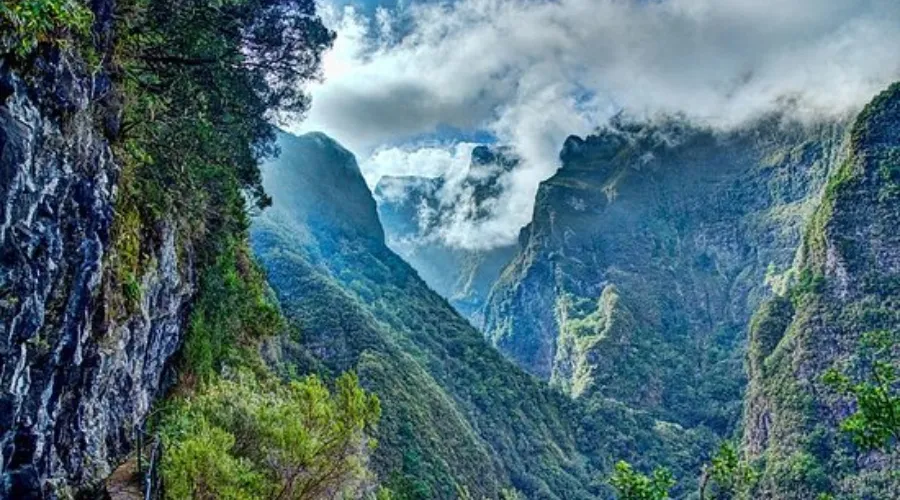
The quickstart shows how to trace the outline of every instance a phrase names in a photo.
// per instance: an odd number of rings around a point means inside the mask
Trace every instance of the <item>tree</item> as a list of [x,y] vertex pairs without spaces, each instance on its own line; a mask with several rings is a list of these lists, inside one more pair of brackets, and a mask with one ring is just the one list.
[[285,114],[301,116],[310,106],[304,83],[319,78],[322,55],[335,39],[316,14],[314,0],[118,0],[111,46],[102,53],[102,65],[112,77],[116,96],[106,98],[115,118],[104,121],[118,161],[122,165],[113,231],[112,280],[134,304],[136,287],[152,246],[156,244],[162,221],[178,228],[178,243],[200,268],[213,264],[231,239],[244,237],[249,224],[247,207],[265,208],[271,201],[264,191],[258,163],[275,154],[275,120]]
[[669,498],[669,491],[675,484],[675,480],[667,469],[659,467],[654,470],[650,477],[635,471],[627,462],[621,461],[616,464],[614,473],[608,482],[616,489],[619,500],[665,500]]
[[721,446],[709,465],[703,468],[700,483],[700,500],[712,499],[719,500],[744,499],[749,497],[749,493],[758,476],[751,466],[740,458],[736,446],[729,442],[725,442]]
[[824,382],[841,394],[849,397],[855,402],[855,411],[840,423],[841,430],[849,435],[855,444],[865,450],[881,449],[887,452],[900,441],[900,375],[897,368],[897,360],[898,332],[879,330],[866,333],[861,339],[858,353],[859,360],[855,370],[832,368],[823,377]]

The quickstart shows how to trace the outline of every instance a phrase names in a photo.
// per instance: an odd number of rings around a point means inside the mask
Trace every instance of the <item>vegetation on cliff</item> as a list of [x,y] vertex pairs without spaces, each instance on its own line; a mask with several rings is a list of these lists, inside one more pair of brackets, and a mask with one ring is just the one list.
[[163,467],[166,494],[171,498],[274,499],[359,498],[371,490],[374,479],[368,468],[368,450],[377,444],[367,436],[380,414],[379,399],[362,391],[355,377],[348,374],[337,379],[333,395],[319,378],[305,377],[285,384],[273,379],[262,381],[249,372],[240,372],[235,376],[216,381],[195,396],[183,399],[168,410],[162,424],[165,448]]
[[[765,346],[751,353],[751,381],[746,400],[744,452],[761,473],[754,495],[764,498],[809,498],[821,494],[842,498],[885,498],[896,492],[899,479],[895,472],[896,448],[869,449],[890,439],[890,424],[881,419],[896,405],[891,395],[897,388],[885,387],[897,366],[895,333],[900,327],[897,280],[900,245],[895,229],[900,216],[897,191],[893,188],[900,144],[900,85],[895,85],[874,99],[858,117],[851,130],[848,156],[832,173],[820,204],[805,233],[792,283],[784,297],[772,299],[783,305],[764,305],[751,332],[751,345]],[[870,344],[860,350],[860,342]]]
[[[771,120],[727,136],[673,122],[661,127],[619,123],[585,140],[571,138],[561,154],[566,167],[543,185],[519,255],[501,277],[488,306],[488,334],[505,353],[553,387],[519,369],[497,352],[402,260],[387,249],[373,201],[351,154],[322,134],[283,139],[288,154],[269,164],[281,205],[256,221],[252,238],[261,266],[248,248],[252,214],[272,204],[258,167],[278,151],[274,123],[284,115],[302,115],[310,103],[301,83],[318,77],[322,53],[334,41],[309,0],[93,0],[9,0],[0,5],[0,52],[19,69],[66,67],[91,81],[89,126],[111,144],[119,167],[110,172],[117,191],[110,247],[99,252],[107,271],[83,297],[102,294],[101,307],[72,309],[100,326],[148,314],[146,277],[159,269],[158,248],[174,233],[178,274],[197,289],[184,315],[185,337],[175,363],[175,387],[151,424],[165,445],[161,471],[170,498],[298,498],[365,496],[409,498],[586,498],[613,496],[646,500],[689,495],[698,479],[701,498],[883,498],[897,491],[898,387],[896,332],[900,330],[900,215],[900,85],[881,94],[857,118],[843,150],[844,124],[802,127]],[[29,428],[14,436],[17,466],[27,470],[12,491],[43,488],[28,454],[39,433]],[[749,322],[748,377],[741,447],[724,444],[700,472],[716,440],[735,431],[740,413],[744,328]],[[22,363],[47,355],[51,348],[39,336],[20,342]],[[132,430],[119,418],[83,448]],[[53,398],[80,397],[53,391],[67,380],[48,378]],[[15,366],[15,380],[28,386],[32,372]],[[75,347],[60,344],[82,364],[81,337]],[[47,312],[59,316],[65,304],[60,298]],[[54,113],[70,113],[62,97]],[[119,436],[110,448],[129,443]]]
[[[316,133],[300,137],[282,136],[282,156],[264,167],[264,182],[275,203],[254,222],[251,241],[289,322],[303,332],[298,339],[282,336],[270,355],[285,370],[312,370],[326,376],[352,368],[359,374],[361,385],[379,396],[384,412],[376,434],[380,445],[373,455],[373,467],[400,498],[457,498],[464,489],[474,498],[501,496],[504,488],[512,487],[528,498],[609,498],[613,488],[603,480],[620,456],[643,468],[653,463],[667,464],[678,477],[692,478],[712,443],[711,436],[655,420],[651,415],[599,398],[580,404],[524,372],[503,357],[443,299],[427,287],[411,267],[387,248],[375,212],[376,208],[354,161],[338,144]],[[362,197],[341,195],[362,190]]]
[[9,0],[0,4],[0,53],[12,52],[19,58],[27,58],[41,44],[69,45],[73,38],[80,40],[89,34],[94,16],[90,9],[77,0]]
[[258,357],[259,342],[280,333],[285,325],[247,246],[249,211],[271,203],[262,188],[258,163],[274,154],[275,122],[282,117],[302,115],[310,105],[302,83],[318,77],[322,53],[335,39],[316,14],[314,2],[305,0],[244,0],[229,2],[202,0],[130,0],[87,2],[76,0],[14,0],[0,5],[0,49],[28,74],[39,57],[58,58],[93,77],[97,97],[95,125],[112,145],[118,167],[111,250],[105,257],[104,312],[107,321],[130,317],[145,303],[144,276],[157,270],[156,254],[166,234],[175,233],[180,274],[197,285],[177,362],[178,382],[172,397],[161,405],[151,426],[165,443],[161,471],[169,498],[314,498],[374,493],[374,479],[368,468],[368,456],[376,443],[369,437],[381,413],[377,397],[363,391],[354,376],[348,373],[327,382],[315,377],[275,377]]

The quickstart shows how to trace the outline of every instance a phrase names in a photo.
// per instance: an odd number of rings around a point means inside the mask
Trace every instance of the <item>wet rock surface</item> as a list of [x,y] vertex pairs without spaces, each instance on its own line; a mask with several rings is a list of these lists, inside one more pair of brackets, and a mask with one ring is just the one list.
[[189,256],[176,254],[176,231],[171,227],[156,227],[157,244],[139,281],[142,294],[136,304],[126,310],[112,306],[116,290],[109,284],[107,263],[114,212],[115,187],[119,172],[107,138],[118,113],[109,108],[108,76],[85,74],[62,55],[39,60],[27,78],[0,62],[0,284],[0,498],[49,498],[89,486],[110,473],[131,448],[133,426],[142,422],[159,392],[168,361],[179,346],[186,306],[193,290]]

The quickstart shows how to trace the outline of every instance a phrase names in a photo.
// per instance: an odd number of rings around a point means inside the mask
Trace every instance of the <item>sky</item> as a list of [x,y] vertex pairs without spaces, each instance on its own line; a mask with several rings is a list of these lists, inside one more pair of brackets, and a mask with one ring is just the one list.
[[319,13],[339,36],[324,60],[324,81],[309,85],[313,105],[305,120],[290,127],[293,132],[323,131],[354,152],[371,187],[384,175],[458,176],[468,167],[470,149],[478,144],[508,144],[523,159],[517,169],[501,179],[504,188],[487,219],[458,221],[441,234],[449,245],[465,248],[489,248],[514,242],[521,227],[529,222],[537,185],[557,171],[559,151],[567,135],[587,135],[621,110],[638,118],[677,113],[703,124],[727,130],[773,110],[787,110],[799,120],[814,120],[851,113],[900,76],[900,0],[458,0],[451,2],[404,0],[322,0]]

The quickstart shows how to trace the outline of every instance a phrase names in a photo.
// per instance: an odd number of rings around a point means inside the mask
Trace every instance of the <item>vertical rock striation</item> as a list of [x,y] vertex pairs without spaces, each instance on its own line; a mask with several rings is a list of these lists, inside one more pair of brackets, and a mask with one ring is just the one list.
[[860,340],[866,332],[881,330],[900,331],[900,192],[900,84],[895,84],[869,104],[852,127],[846,160],[831,175],[822,200],[807,228],[794,272],[795,282],[784,296],[775,297],[760,307],[751,326],[750,379],[744,419],[744,449],[763,469],[756,498],[800,499],[816,497],[825,492],[837,494],[837,498],[895,498],[900,490],[895,466],[899,451],[893,450],[893,456],[859,450],[836,430],[852,409],[852,402],[840,397],[822,382],[822,377],[829,368],[856,364]]
[[129,308],[117,306],[117,291],[109,282],[110,233],[114,218],[115,188],[119,172],[106,135],[115,131],[117,117],[107,74],[87,74],[76,61],[61,53],[38,59],[27,77],[0,61],[0,286],[0,497],[24,498],[51,497],[87,487],[104,476],[131,448],[133,427],[143,421],[160,388],[167,362],[179,345],[187,303],[193,291],[189,251],[176,251],[177,230],[164,224],[155,231],[156,245],[140,281],[140,298]]

